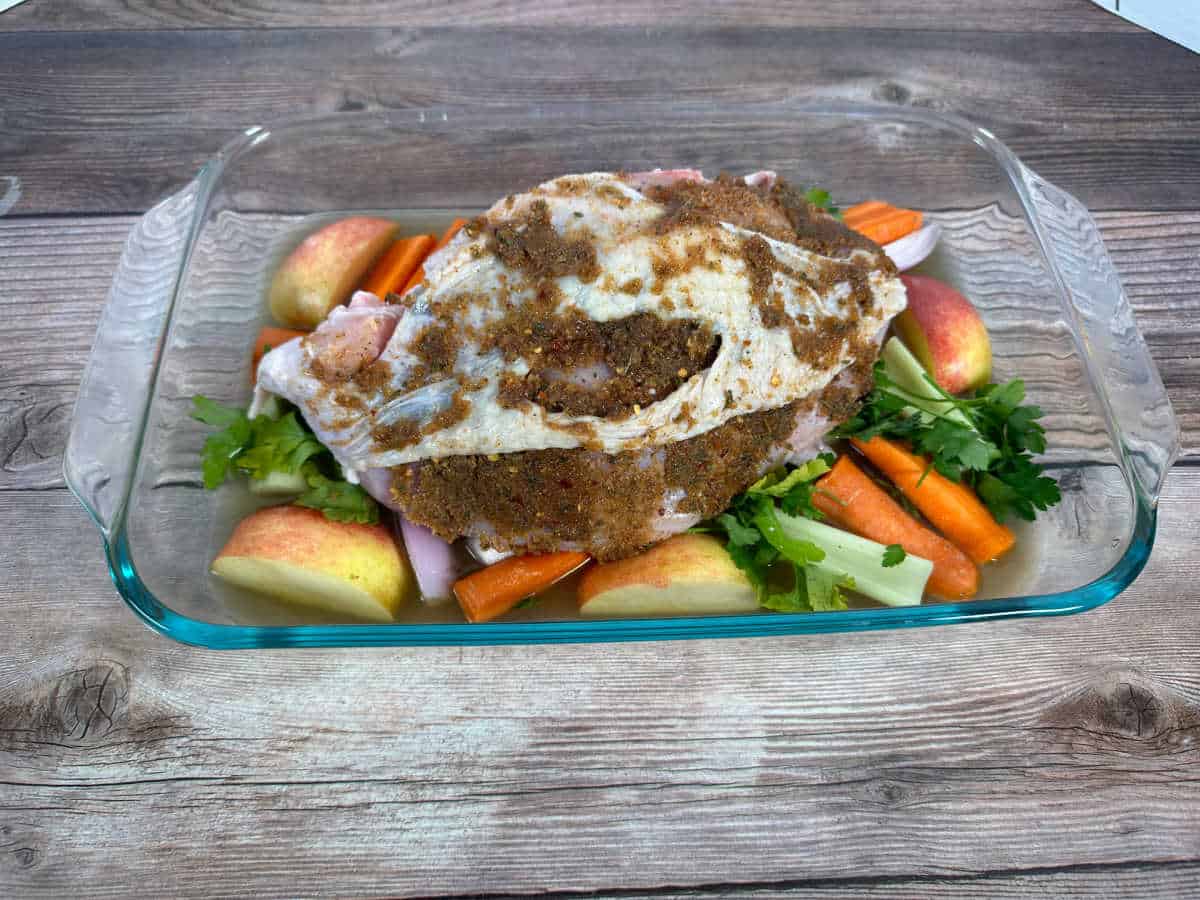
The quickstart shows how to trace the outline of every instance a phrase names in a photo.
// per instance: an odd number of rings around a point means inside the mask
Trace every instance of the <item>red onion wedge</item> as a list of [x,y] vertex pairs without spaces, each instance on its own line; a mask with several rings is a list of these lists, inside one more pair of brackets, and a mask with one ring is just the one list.
[[421,601],[429,605],[443,603],[453,597],[453,585],[468,569],[457,550],[451,545],[423,526],[413,523],[397,512],[396,522],[421,593]]
[[883,250],[901,272],[907,271],[924,261],[932,252],[940,238],[941,230],[940,226],[931,223],[924,226],[916,231],[883,246]]

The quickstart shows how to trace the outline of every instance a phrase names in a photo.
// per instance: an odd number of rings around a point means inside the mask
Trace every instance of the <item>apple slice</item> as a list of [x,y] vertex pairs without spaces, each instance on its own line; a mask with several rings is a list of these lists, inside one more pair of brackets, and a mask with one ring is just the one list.
[[705,534],[681,534],[662,542],[641,555],[592,567],[583,575],[578,592],[579,612],[588,617],[609,617],[726,614],[753,612],[759,608],[755,589],[747,577],[733,562],[719,540]]
[[960,394],[981,387],[991,379],[992,353],[989,335],[977,310],[963,295],[945,283],[926,275],[900,275],[907,291],[908,306],[894,321],[893,329],[943,389],[952,394]]
[[269,304],[272,315],[283,325],[298,329],[314,329],[334,307],[345,302],[374,262],[387,250],[398,230],[398,224],[388,219],[358,216],[335,221],[321,228],[304,239],[284,261],[274,276],[269,293]]
[[259,510],[240,522],[212,565],[212,573],[230,583],[285,602],[310,606],[338,615],[378,622],[390,622],[412,591],[413,577],[387,526],[334,522],[318,511],[295,506],[276,506]]

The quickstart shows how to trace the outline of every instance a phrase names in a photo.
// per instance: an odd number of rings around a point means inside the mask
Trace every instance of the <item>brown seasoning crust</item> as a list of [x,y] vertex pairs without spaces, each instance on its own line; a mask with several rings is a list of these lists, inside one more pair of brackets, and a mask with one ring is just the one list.
[[[762,471],[774,451],[786,441],[800,415],[816,407],[835,424],[851,415],[869,380],[873,348],[856,345],[852,382],[779,408],[739,416],[703,434],[652,450],[608,454],[587,448],[589,428],[578,429],[585,447],[426,459],[394,468],[392,492],[408,516],[448,540],[476,531],[481,520],[494,529],[496,548],[544,553],[576,545],[602,561],[632,556],[657,539],[650,525],[669,491],[685,493],[676,510],[708,519],[717,514]],[[575,311],[558,312],[562,295],[552,279],[573,275],[588,283],[600,276],[595,250],[581,227],[567,237],[553,229],[547,203],[538,199],[522,215],[495,224],[479,217],[466,227],[470,235],[486,234],[488,249],[537,288],[534,298],[522,304],[509,303],[502,319],[476,338],[484,349],[498,348],[509,362],[521,357],[531,365],[527,377],[508,375],[501,385],[501,402],[511,407],[532,403],[567,415],[622,418],[667,396],[697,372],[712,364],[721,342],[707,324],[642,313],[611,322],[596,322]],[[848,281],[852,292],[841,317],[791,318],[772,284],[775,273],[806,277],[781,265],[762,236],[742,238],[742,256],[753,302],[767,328],[787,328],[797,357],[817,367],[832,364],[872,299],[867,276],[872,266],[894,274],[894,268],[877,246],[806,202],[802,194],[782,180],[766,190],[723,175],[709,184],[682,182],[645,191],[666,208],[655,232],[725,221],[827,256],[845,256],[857,248],[873,251],[872,263],[827,263],[805,279],[819,292]],[[435,311],[439,321],[422,332],[412,349],[423,361],[405,391],[451,373],[463,337],[456,308],[474,300],[464,296]],[[471,405],[459,390],[448,408],[423,427],[409,421],[375,428],[373,435],[382,446],[404,447],[467,416]],[[655,258],[651,290],[661,293],[667,280],[697,265],[712,265],[704,242],[688,245],[682,259]],[[595,389],[564,382],[562,373],[602,362],[616,375]],[[371,364],[352,378],[364,390],[388,389],[386,367]],[[635,296],[644,288],[639,279],[613,287]],[[628,200],[614,188],[606,198],[619,205]]]
[[[532,402],[551,412],[620,420],[671,394],[696,373],[711,365],[719,350],[720,340],[705,323],[679,319],[665,320],[652,313],[641,313],[609,322],[598,322],[574,311],[562,315],[507,318],[495,335],[508,360],[521,356],[531,364],[526,376],[506,375],[501,384],[500,403],[514,408]],[[596,386],[584,386],[564,380],[564,372],[602,363],[614,374]]]
[[482,231],[487,235],[487,246],[508,267],[522,272],[531,279],[536,280],[574,275],[585,283],[595,280],[600,274],[594,246],[584,237],[568,238],[555,230],[551,222],[549,206],[543,199],[532,202],[524,215],[494,225],[484,220],[476,220],[475,233]]
[[859,378],[855,387],[828,388],[818,396],[775,409],[739,416],[700,436],[659,447],[662,462],[643,467],[644,451],[610,454],[584,449],[526,451],[512,454],[457,456],[412,463],[393,470],[393,494],[409,517],[450,541],[471,531],[482,520],[495,530],[495,547],[537,553],[578,546],[602,562],[634,555],[659,538],[651,531],[651,516],[671,489],[685,492],[676,510],[707,519],[717,514],[762,471],[773,451],[788,438],[800,413],[809,413],[815,403],[837,423],[850,414],[868,382]]

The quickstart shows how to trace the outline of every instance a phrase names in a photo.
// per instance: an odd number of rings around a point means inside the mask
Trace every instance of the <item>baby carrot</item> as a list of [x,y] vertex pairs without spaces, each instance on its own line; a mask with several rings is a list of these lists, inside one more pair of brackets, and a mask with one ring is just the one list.
[[267,326],[262,329],[255,341],[250,372],[251,385],[257,380],[257,369],[262,358],[269,350],[279,346],[296,337],[303,337],[307,332],[272,326]]
[[845,209],[842,214],[843,221],[845,225],[881,245],[891,242],[919,229],[923,221],[922,212],[892,206],[881,201],[867,201]]
[[395,241],[384,255],[370,271],[364,280],[361,289],[372,293],[385,300],[388,294],[400,291],[434,247],[435,239],[432,235],[418,235]]
[[511,557],[468,575],[454,583],[453,589],[466,618],[473,623],[486,622],[509,611],[520,601],[545,589],[588,562],[587,554],[576,552],[560,552],[547,554]]
[[[457,233],[468,220],[458,217],[447,229],[430,252],[433,252],[445,246]],[[404,286],[404,293],[424,281],[424,267],[422,263],[411,276]]]
[[928,520],[949,540],[979,564],[995,560],[1010,550],[1016,539],[1010,530],[996,521],[975,494],[967,486],[949,480],[930,467],[926,459],[909,452],[897,444],[877,436],[867,442],[852,438],[853,445],[909,498]]
[[968,599],[978,591],[979,574],[975,565],[961,550],[917,521],[845,455],[841,456],[830,471],[818,481],[811,502],[834,523],[858,535],[885,545],[898,544],[909,554],[929,560],[934,566],[927,585],[928,592],[947,599]]

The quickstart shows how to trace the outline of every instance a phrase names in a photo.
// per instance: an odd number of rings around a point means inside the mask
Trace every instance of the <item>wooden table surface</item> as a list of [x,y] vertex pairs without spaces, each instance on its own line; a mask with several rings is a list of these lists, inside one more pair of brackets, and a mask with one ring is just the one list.
[[[351,0],[331,9],[316,0],[193,3],[180,0],[32,0],[0,16],[0,177],[16,203],[0,223],[0,897],[259,895],[758,894],[905,896],[1176,896],[1200,893],[1200,573],[1195,510],[1200,498],[1200,57],[1079,0],[847,0],[818,9],[777,0],[734,0],[714,4],[469,0],[401,4]],[[875,100],[955,111],[989,127],[1044,176],[1083,199],[1095,213],[1178,413],[1184,451],[1161,500],[1158,542],[1144,574],[1116,601],[1080,617],[887,633],[657,644],[218,653],[178,646],[144,629],[122,605],[107,577],[98,536],[62,483],[61,458],[74,397],[123,239],[137,215],[178,186],[235,130],[261,121],[314,112],[550,99],[766,99],[783,95]]]

